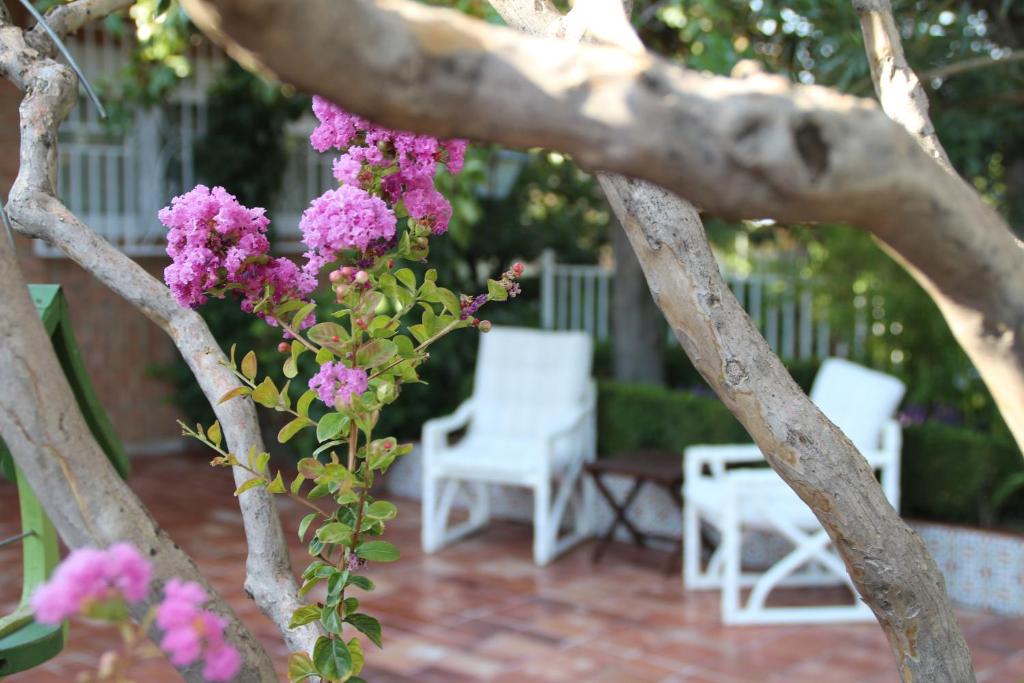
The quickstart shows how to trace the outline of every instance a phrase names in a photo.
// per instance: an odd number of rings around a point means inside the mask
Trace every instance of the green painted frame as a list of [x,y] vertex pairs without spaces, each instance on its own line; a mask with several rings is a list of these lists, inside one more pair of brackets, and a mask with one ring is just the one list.
[[[35,588],[49,577],[60,560],[57,534],[37,498],[17,469],[6,447],[0,439],[0,472],[16,483],[22,524],[23,583],[21,600],[14,612],[0,618],[0,678],[38,665],[55,656],[63,648],[68,625],[46,626],[33,621],[29,601]],[[93,390],[71,327],[68,305],[59,285],[29,285],[30,293],[78,404],[95,438],[121,476],[128,477],[129,462],[123,446]]]

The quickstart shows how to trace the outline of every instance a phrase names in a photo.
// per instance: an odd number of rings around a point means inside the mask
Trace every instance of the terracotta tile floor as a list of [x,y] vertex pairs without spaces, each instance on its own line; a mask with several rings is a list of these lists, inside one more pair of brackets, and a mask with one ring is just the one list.
[[[683,593],[678,577],[661,574],[664,556],[623,546],[595,567],[589,563],[589,548],[580,548],[542,570],[531,565],[529,527],[499,521],[482,534],[429,558],[420,553],[418,505],[408,500],[389,534],[404,554],[399,564],[377,567],[372,574],[378,588],[363,603],[385,623],[385,651],[371,653],[365,675],[369,683],[557,682],[628,683],[885,683],[897,681],[885,639],[876,625],[724,628],[720,623],[716,593]],[[178,456],[135,460],[131,484],[174,539],[181,544],[281,663],[286,653],[274,629],[243,593],[244,547],[228,472],[210,469],[200,457]],[[987,683],[1024,682],[1024,621],[962,611],[961,619],[978,668],[978,680]],[[91,667],[112,638],[106,631],[76,624],[63,654],[37,670],[8,678],[13,683],[65,683]],[[9,547],[0,551],[0,614],[12,607],[20,584],[20,553]],[[18,523],[11,484],[0,482],[0,538],[15,533]],[[142,683],[181,680],[163,661],[148,664],[136,677]],[[281,506],[288,537],[292,539],[303,510],[286,500]],[[304,561],[304,549],[296,543],[293,549],[296,566]]]

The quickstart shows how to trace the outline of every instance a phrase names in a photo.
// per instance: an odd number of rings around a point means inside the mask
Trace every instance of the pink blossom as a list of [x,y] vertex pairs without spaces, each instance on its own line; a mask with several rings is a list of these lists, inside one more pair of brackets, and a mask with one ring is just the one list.
[[224,634],[227,624],[226,620],[202,608],[208,596],[197,583],[171,579],[164,587],[165,597],[156,612],[156,624],[165,632],[160,645],[169,655],[171,662],[177,666],[185,666],[203,658],[205,664],[203,674],[209,681],[228,681],[236,675],[241,665],[240,653],[225,642]]
[[303,214],[300,223],[304,243],[311,249],[306,255],[309,262],[305,270],[309,275],[315,275],[324,264],[336,259],[341,251],[353,249],[365,252],[371,245],[391,240],[395,235],[396,217],[384,201],[358,186],[344,185],[336,190],[329,190],[313,201]]
[[265,233],[269,222],[262,208],[250,209],[239,204],[235,197],[221,187],[210,188],[198,184],[193,190],[172,200],[171,206],[163,208],[158,215],[161,222],[169,229],[167,251],[173,262],[165,270],[165,280],[178,302],[183,306],[194,307],[205,302],[209,290],[228,283],[238,283],[244,280],[251,265],[270,250]]
[[330,407],[335,407],[337,402],[350,405],[353,395],[360,394],[368,388],[368,376],[362,368],[349,368],[338,362],[327,362],[321,365],[317,374],[311,378],[308,384],[310,389],[316,391],[320,400]]
[[130,544],[118,543],[106,550],[87,548],[74,550],[57,568],[50,580],[37,588],[31,602],[36,618],[40,623],[57,624],[67,618],[87,610],[90,604],[98,601],[121,598],[133,602],[141,600],[146,596],[152,571],[150,563]]

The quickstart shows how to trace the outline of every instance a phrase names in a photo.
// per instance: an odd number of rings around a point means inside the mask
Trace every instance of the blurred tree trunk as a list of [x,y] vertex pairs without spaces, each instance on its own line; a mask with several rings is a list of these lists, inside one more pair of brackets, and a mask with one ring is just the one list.
[[613,217],[611,221],[612,243],[616,266],[612,305],[612,319],[614,374],[616,380],[626,382],[641,382],[665,385],[664,351],[666,340],[663,317],[652,297],[644,274],[636,255],[618,221]]

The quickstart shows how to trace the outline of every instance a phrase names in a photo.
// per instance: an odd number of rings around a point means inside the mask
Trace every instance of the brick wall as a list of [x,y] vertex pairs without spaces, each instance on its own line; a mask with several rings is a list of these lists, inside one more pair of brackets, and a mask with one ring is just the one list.
[[[29,241],[17,237],[19,264],[28,283],[60,283],[70,304],[73,327],[89,373],[100,399],[122,439],[133,452],[157,451],[183,444],[175,420],[178,415],[168,401],[172,390],[166,383],[148,376],[147,368],[173,360],[177,352],[167,336],[144,316],[70,261],[63,258],[40,258],[35,255]],[[0,78],[0,188],[5,199],[17,172],[18,156],[18,104],[21,96],[16,89]],[[147,271],[159,277],[165,264],[163,259],[140,259]]]

